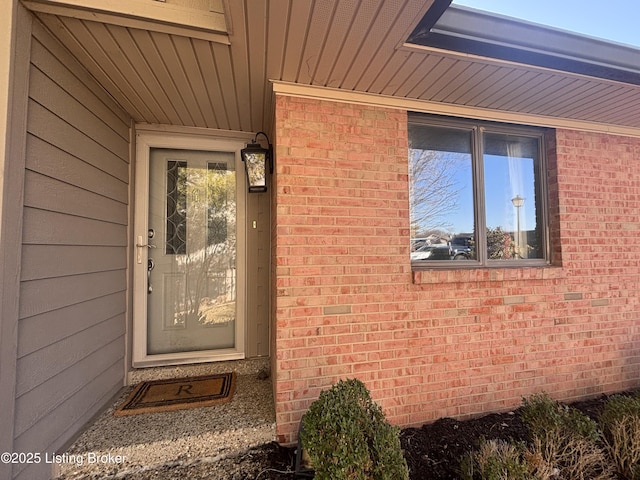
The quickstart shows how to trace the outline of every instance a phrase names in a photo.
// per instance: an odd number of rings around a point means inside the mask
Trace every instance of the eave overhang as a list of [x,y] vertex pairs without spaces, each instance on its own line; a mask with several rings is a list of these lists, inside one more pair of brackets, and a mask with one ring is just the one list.
[[[597,128],[640,136],[640,61],[637,50],[517,21],[466,11],[457,16],[450,0],[232,0],[174,0],[167,5],[149,0],[133,0],[125,5],[119,0],[22,0],[34,15],[34,48],[40,49],[49,34],[57,39],[138,124],[157,124],[178,127],[250,132],[269,131],[273,121],[273,83],[295,87],[295,91],[307,89],[328,99],[373,102],[417,111],[485,117],[520,123]],[[205,6],[208,14],[195,19],[188,5]],[[168,18],[162,17],[173,2],[186,5]],[[434,42],[446,38],[449,44]]]
[[640,49],[608,41],[469,8],[451,5],[451,0],[436,0],[434,5],[408,38],[407,43],[512,62],[640,86]]

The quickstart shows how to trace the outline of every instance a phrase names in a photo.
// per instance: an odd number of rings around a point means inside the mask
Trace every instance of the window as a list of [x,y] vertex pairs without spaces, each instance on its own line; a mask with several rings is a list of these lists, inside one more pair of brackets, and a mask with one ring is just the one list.
[[410,115],[408,128],[409,140],[411,242],[411,259],[413,268],[441,266],[451,267],[450,261],[456,261],[455,267],[478,266],[540,265],[549,262],[549,251],[544,156],[542,151],[544,130],[535,128],[510,126],[485,122],[474,122],[416,114]]

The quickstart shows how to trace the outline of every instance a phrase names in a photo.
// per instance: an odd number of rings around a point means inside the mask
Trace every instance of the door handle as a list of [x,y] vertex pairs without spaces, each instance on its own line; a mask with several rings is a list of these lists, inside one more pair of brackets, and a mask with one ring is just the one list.
[[138,264],[142,264],[142,249],[145,247],[152,249],[157,248],[156,246],[151,244],[145,243],[143,243],[143,236],[139,235],[137,238],[137,242],[136,244],[137,250],[137,254],[136,259]]
[[155,261],[154,263],[153,259],[148,259],[147,275],[148,285],[148,294],[151,294],[153,289],[152,287],[151,280],[151,272],[155,266]]

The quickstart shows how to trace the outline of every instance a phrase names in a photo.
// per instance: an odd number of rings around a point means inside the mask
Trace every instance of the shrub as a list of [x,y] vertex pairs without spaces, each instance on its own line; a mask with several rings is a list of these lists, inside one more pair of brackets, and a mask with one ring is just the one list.
[[631,480],[640,480],[640,397],[636,396],[632,397],[616,395],[608,399],[600,419],[604,436],[605,449],[615,466],[617,472],[625,478]]
[[408,480],[408,468],[401,449],[398,428],[390,425],[386,420],[380,407],[371,399],[370,394],[362,382],[354,379],[339,382],[330,389],[322,392],[303,417],[301,435],[302,448],[308,453],[315,471],[315,479],[320,480]]
[[521,411],[521,415],[523,419],[529,426],[533,435],[541,435],[546,432],[555,431],[563,431],[587,440],[594,442],[598,440],[600,435],[597,423],[576,409],[567,406],[555,401],[545,393],[540,393],[523,400],[523,406]]
[[521,444],[509,443],[499,440],[483,441],[480,444],[479,449],[465,457],[462,462],[462,476],[463,480],[472,480],[476,479],[485,480],[530,480],[531,478],[529,465],[524,456],[524,448]]
[[597,423],[576,409],[566,406],[554,401],[546,394],[537,394],[523,401],[522,418],[530,427],[533,439],[528,457],[537,461],[538,474],[537,478],[562,478],[566,480],[603,480],[612,478],[611,468],[602,449],[597,444],[600,437]]
[[578,480],[606,480],[612,478],[612,470],[603,451],[596,443],[561,430],[551,430],[535,437],[527,456],[535,474],[534,478],[542,480],[551,479]]

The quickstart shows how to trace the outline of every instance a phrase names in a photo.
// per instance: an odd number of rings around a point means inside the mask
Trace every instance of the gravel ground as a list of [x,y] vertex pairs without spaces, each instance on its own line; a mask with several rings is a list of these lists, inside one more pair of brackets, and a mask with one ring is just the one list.
[[200,459],[190,462],[179,462],[166,464],[146,469],[140,469],[134,472],[124,472],[114,477],[96,477],[100,478],[124,478],[128,480],[176,480],[180,479],[201,480],[285,480],[294,478],[294,465],[293,450],[281,447],[274,442],[255,447],[233,456],[219,457]]
[[[254,478],[270,465],[265,464],[264,457],[271,447],[276,452],[280,447],[272,443],[275,437],[275,418],[271,385],[264,362],[249,362],[233,369],[237,374],[235,394],[231,402],[209,407],[116,417],[112,412],[127,396],[133,387],[126,388],[116,401],[64,452],[58,452],[63,458],[57,467],[54,478],[64,480],[124,478],[134,480],[193,478],[221,479]],[[203,366],[185,373],[185,368],[173,367],[168,369],[155,369],[153,374],[155,378],[215,373]],[[226,367],[222,365],[214,367],[219,371]],[[259,480],[271,478],[265,473]]]

